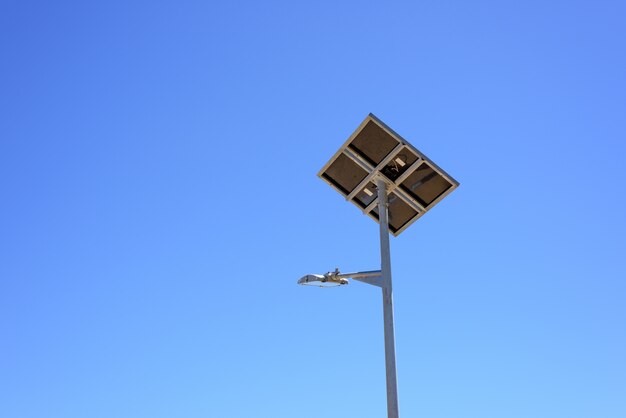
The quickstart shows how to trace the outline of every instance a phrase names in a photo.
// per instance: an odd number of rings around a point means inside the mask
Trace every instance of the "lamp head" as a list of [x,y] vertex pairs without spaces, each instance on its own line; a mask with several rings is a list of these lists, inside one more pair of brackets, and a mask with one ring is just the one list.
[[322,287],[334,287],[348,284],[348,280],[345,278],[338,278],[337,276],[338,272],[330,272],[323,275],[315,274],[311,274],[304,276],[298,280],[298,284],[303,285],[315,286]]

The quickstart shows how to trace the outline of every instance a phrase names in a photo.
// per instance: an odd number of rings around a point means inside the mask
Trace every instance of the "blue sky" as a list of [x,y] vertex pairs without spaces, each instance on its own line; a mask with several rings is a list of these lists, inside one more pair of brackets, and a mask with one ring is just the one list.
[[394,281],[400,415],[405,417],[488,418],[621,418],[626,416],[626,200],[624,195],[626,142],[626,4],[617,1],[435,2],[34,2],[5,0],[0,7],[0,210],[0,416],[9,418],[132,417],[380,417],[386,414],[381,308],[379,290],[356,282],[338,289],[299,288],[294,282],[305,273],[378,269],[378,227],[315,175],[369,112],[374,113],[457,179],[461,186],[399,237],[391,239]]

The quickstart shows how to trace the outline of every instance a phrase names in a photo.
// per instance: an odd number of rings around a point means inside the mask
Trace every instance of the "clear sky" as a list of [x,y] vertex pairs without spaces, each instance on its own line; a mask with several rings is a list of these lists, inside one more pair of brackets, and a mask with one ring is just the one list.
[[381,298],[378,289],[357,282],[337,289],[300,288],[295,281],[305,273],[378,269],[378,226],[315,175],[369,112],[373,112],[462,183],[458,189],[397,238],[391,238],[394,281],[400,416],[437,418],[622,418],[626,416],[626,3],[622,1],[219,2],[185,1],[40,2],[3,0],[0,13],[0,418],[384,417],[386,413]]

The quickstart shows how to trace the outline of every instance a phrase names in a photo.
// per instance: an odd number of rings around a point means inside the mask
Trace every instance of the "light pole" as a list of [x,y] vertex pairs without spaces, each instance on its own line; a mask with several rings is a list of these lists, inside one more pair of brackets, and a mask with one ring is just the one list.
[[388,200],[386,182],[379,176],[376,180],[377,189],[380,237],[381,269],[384,287],[382,287],[383,301],[384,329],[386,373],[387,401],[388,418],[398,418],[399,415],[398,406],[397,380],[395,350],[395,339],[392,284],[389,235],[388,226]]
[[321,275],[308,275],[301,278],[297,284],[328,287],[348,284],[350,278],[382,288],[388,418],[399,418],[395,348],[395,339],[389,233],[398,235],[457,187],[459,183],[371,113],[324,167],[318,175],[346,198],[379,223],[381,264],[381,270],[342,274],[337,270]]

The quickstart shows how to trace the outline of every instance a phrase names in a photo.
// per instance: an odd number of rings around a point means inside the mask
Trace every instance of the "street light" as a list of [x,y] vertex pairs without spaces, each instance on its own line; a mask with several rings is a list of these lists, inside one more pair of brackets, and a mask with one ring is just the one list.
[[320,171],[317,175],[379,224],[381,263],[381,270],[343,274],[337,270],[321,275],[313,274],[302,277],[297,284],[324,287],[333,287],[348,284],[348,277],[382,288],[388,418],[399,418],[397,387],[393,307],[389,233],[397,236],[459,186],[458,182],[376,117],[371,112],[337,152]]

